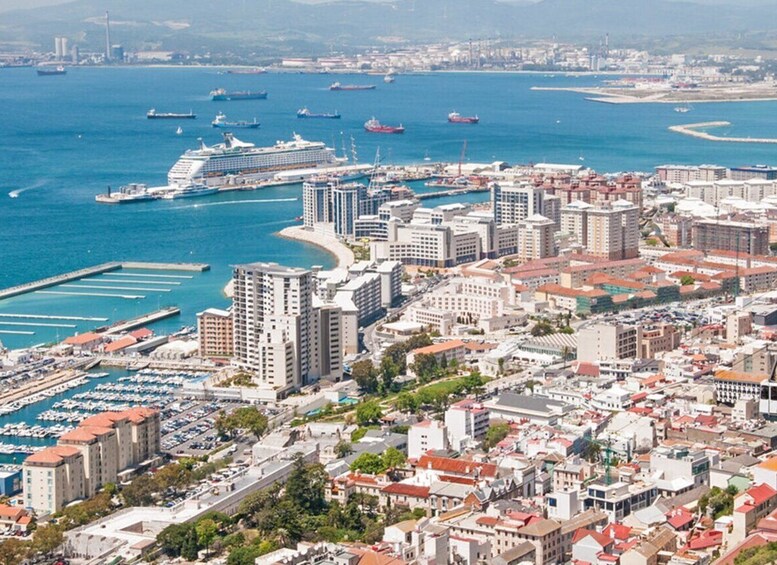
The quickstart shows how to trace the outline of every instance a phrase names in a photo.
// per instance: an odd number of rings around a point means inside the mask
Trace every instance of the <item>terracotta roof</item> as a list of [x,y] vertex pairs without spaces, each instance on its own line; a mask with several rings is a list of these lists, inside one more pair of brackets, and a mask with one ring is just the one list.
[[469,475],[474,475],[475,469],[479,470],[481,476],[496,477],[497,465],[490,463],[482,463],[461,459],[456,459],[427,455],[423,455],[417,462],[417,468],[428,468],[437,471],[442,471],[446,473],[453,473]]
[[416,349],[411,352],[415,355],[422,354],[434,354],[441,353],[466,346],[462,340],[452,340],[448,341]]
[[100,335],[94,332],[87,332],[82,334],[71,336],[65,339],[64,343],[71,345],[84,345],[93,341],[102,339]]
[[620,540],[626,540],[630,537],[631,531],[631,527],[621,524],[615,523],[611,523],[601,532],[609,537],[614,538]]
[[413,485],[405,483],[393,483],[380,490],[384,493],[389,494],[401,495],[419,498],[428,498],[430,490],[430,488],[428,487]]
[[758,468],[764,469],[777,472],[777,457],[772,457],[764,461],[758,465]]
[[666,514],[667,518],[667,521],[673,528],[678,529],[682,528],[692,523],[695,519],[692,513],[683,507],[673,510]]
[[754,384],[760,384],[762,381],[767,380],[768,376],[764,374],[752,374],[729,370],[719,370],[714,374],[714,379],[720,381],[729,381],[742,382]]
[[62,441],[79,443],[96,441],[97,437],[96,435],[84,428],[78,427],[64,434],[58,438]]
[[106,345],[104,349],[105,352],[108,353],[121,350],[137,343],[137,339],[130,335],[128,335],[112,342]]
[[17,521],[22,517],[26,515],[27,511],[23,507],[19,506],[11,506],[4,504],[0,504],[0,518],[13,519]]
[[65,457],[70,457],[81,453],[79,450],[73,447],[67,446],[52,446],[37,452],[27,457],[24,462],[25,464],[30,463],[37,464],[56,465],[63,461]]
[[599,545],[604,549],[614,541],[609,537],[603,533],[601,533],[591,530],[580,528],[575,534],[573,538],[573,543],[576,543],[585,538],[590,536]]
[[744,493],[752,499],[755,506],[758,506],[777,495],[777,491],[767,484],[764,483],[750,488]]
[[687,547],[694,550],[705,549],[716,546],[722,545],[723,532],[716,530],[705,530],[699,535],[688,542]]

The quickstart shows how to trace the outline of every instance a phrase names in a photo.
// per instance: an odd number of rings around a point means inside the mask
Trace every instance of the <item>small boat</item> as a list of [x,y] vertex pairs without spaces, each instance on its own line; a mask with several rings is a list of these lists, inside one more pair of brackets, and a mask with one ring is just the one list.
[[241,91],[229,92],[222,88],[220,88],[215,90],[211,91],[210,96],[213,101],[230,101],[266,99],[269,94],[265,91]]
[[146,115],[148,119],[195,119],[196,115],[190,109],[190,113],[164,113],[158,112],[153,108],[148,111]]
[[219,112],[211,123],[212,127],[223,128],[233,128],[254,129],[259,128],[260,124],[254,117],[253,122],[250,122],[243,120],[228,122],[225,114]]
[[110,376],[110,373],[106,372],[98,372],[96,373],[88,373],[84,376],[89,379],[97,379],[104,378]]
[[329,91],[352,91],[373,90],[377,89],[375,85],[364,85],[348,84],[344,85],[339,82],[333,82],[329,87]]
[[183,130],[182,127],[179,126],[176,131],[176,135],[181,135],[183,134]]
[[67,72],[64,66],[60,65],[55,67],[45,67],[41,66],[36,69],[38,76],[46,76],[65,75]]
[[478,116],[462,116],[458,113],[454,111],[448,114],[448,123],[476,124],[480,121]]
[[310,111],[307,107],[303,107],[297,111],[297,118],[310,118],[333,119],[340,119],[341,115],[336,111],[333,113],[314,113]]
[[383,79],[384,83],[388,84],[393,83],[395,82],[395,78],[392,74],[388,73],[390,74],[386,74]]
[[366,131],[374,133],[400,134],[404,133],[405,129],[401,124],[398,126],[390,126],[381,124],[375,117],[365,122],[364,127]]
[[678,106],[674,108],[674,111],[680,113],[686,113],[690,111],[690,107],[686,106]]

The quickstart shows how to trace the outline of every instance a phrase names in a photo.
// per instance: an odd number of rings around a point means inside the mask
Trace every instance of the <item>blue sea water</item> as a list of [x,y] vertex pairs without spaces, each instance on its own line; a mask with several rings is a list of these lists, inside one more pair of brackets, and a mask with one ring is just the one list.
[[[381,77],[286,74],[229,75],[212,68],[73,68],[64,76],[38,77],[32,68],[0,70],[0,106],[3,117],[0,157],[0,288],[107,261],[126,260],[206,262],[213,270],[195,276],[172,293],[150,293],[145,299],[86,298],[36,294],[0,302],[0,313],[84,313],[116,320],[147,312],[172,302],[183,308],[182,318],[158,323],[156,329],[167,330],[194,322],[195,313],[207,307],[227,305],[220,291],[230,276],[230,265],[252,261],[275,261],[295,266],[331,265],[331,257],[317,248],[272,236],[302,213],[300,185],[220,195],[193,200],[154,202],[114,207],[96,204],[93,196],[131,181],[164,185],[167,171],[184,150],[195,147],[200,136],[207,144],[219,142],[219,132],[209,124],[219,110],[232,120],[257,118],[262,124],[259,130],[238,130],[237,137],[264,146],[298,133],[309,139],[325,141],[340,150],[354,138],[360,161],[372,162],[379,146],[384,163],[418,163],[427,155],[433,160],[457,161],[467,140],[466,161],[551,162],[581,163],[601,171],[649,170],[662,163],[715,163],[728,166],[757,163],[777,163],[777,146],[711,142],[673,134],[666,129],[672,124],[716,120],[733,122],[720,135],[777,137],[777,102],[696,104],[689,114],[677,114],[670,105],[612,105],[590,102],[578,93],[531,91],[531,86],[580,86],[600,83],[601,77],[494,74],[438,74],[400,75],[394,84],[383,84]],[[210,102],[208,92],[218,86],[232,90],[265,89],[270,93],[266,101]],[[71,330],[36,328],[34,336],[0,335],[0,340],[12,348],[51,340]],[[364,133],[362,123],[373,116],[388,124],[402,123],[408,130],[399,137]],[[178,122],[146,119],[145,112],[153,107],[162,112],[196,112],[198,119]],[[336,79],[344,83],[377,83],[377,91],[331,93],[326,87]],[[315,112],[340,111],[342,120],[298,120],[294,113],[303,105]],[[477,126],[447,124],[448,111],[481,116]],[[463,196],[468,201],[484,200],[485,194]],[[96,324],[78,323],[76,330],[82,331]]]

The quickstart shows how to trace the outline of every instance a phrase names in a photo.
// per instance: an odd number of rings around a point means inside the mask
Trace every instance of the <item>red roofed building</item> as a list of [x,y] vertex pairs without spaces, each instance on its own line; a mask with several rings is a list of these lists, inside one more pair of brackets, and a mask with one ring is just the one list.
[[20,506],[11,506],[4,504],[0,504],[0,531],[14,533],[18,531],[25,532],[28,526],[31,522],[31,518],[26,510]]
[[160,451],[160,423],[158,411],[146,408],[137,407],[120,412],[106,412],[86,418],[78,427],[60,437],[57,446],[47,448],[28,457],[23,463],[23,473],[25,506],[40,512],[54,513],[72,501],[92,496],[105,484],[118,481],[121,473],[130,470],[151,458]]
[[88,332],[65,338],[64,343],[72,346],[75,353],[83,353],[95,351],[103,342],[103,338],[101,335],[94,332]]
[[758,521],[777,509],[777,490],[766,484],[759,484],[736,496],[734,500],[733,527],[729,540],[729,544],[738,543],[744,540],[749,533],[756,527]]
[[676,531],[686,531],[690,529],[695,520],[695,515],[685,508],[681,506],[672,510],[666,514],[668,524]]
[[104,353],[115,353],[120,351],[126,348],[136,344],[138,340],[130,335],[129,335],[116,340],[111,342],[106,345],[103,349]]
[[407,354],[406,362],[408,367],[408,373],[411,374],[412,366],[417,355],[430,355],[434,357],[438,364],[442,363],[444,358],[447,364],[454,360],[461,365],[464,362],[468,349],[463,341],[456,339],[416,349]]
[[609,554],[613,548],[614,540],[603,533],[581,528],[574,534],[572,542],[572,560],[585,561],[594,565],[602,563],[611,563],[613,556]]
[[381,489],[379,500],[380,507],[385,508],[395,506],[402,506],[411,509],[420,507],[425,509],[429,506],[428,501],[430,491],[430,487],[426,486],[420,486],[401,482],[399,483],[392,483]]
[[428,471],[447,475],[465,477],[471,477],[483,479],[495,479],[497,474],[497,465],[490,463],[483,463],[462,459],[457,459],[435,456],[425,455],[418,459],[415,467],[417,475],[423,471]]

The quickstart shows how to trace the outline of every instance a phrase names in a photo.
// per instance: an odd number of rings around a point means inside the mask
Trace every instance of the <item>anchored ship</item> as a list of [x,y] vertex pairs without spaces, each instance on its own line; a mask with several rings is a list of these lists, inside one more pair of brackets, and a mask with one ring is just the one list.
[[38,67],[37,72],[38,76],[46,76],[65,75],[67,72],[64,66],[59,66],[53,67]]
[[456,112],[452,112],[448,114],[448,122],[453,123],[476,124],[480,121],[478,116],[463,116]]
[[148,119],[195,119],[196,115],[190,109],[190,113],[160,113],[153,108],[148,111],[146,115]]
[[336,111],[333,113],[314,113],[310,111],[306,106],[297,111],[297,118],[311,118],[334,119],[340,119],[341,115]]
[[375,117],[365,122],[364,127],[366,131],[374,133],[400,134],[404,133],[405,129],[401,124],[398,126],[390,126],[381,124]]
[[213,101],[230,101],[266,99],[268,95],[266,91],[240,91],[230,92],[220,87],[219,89],[213,90],[210,94]]
[[344,85],[339,82],[335,82],[330,85],[329,90],[334,91],[351,91],[372,90],[376,89],[376,85],[356,85],[354,84]]
[[226,115],[220,112],[219,112],[213,121],[211,122],[213,127],[222,128],[232,128],[255,129],[259,127],[260,123],[254,118],[252,123],[244,120],[234,121],[231,122],[226,120]]
[[232,133],[224,132],[224,142],[213,146],[207,146],[200,140],[200,149],[186,151],[172,167],[168,174],[168,183],[172,185],[185,186],[195,183],[203,183],[209,186],[223,186],[236,177],[250,181],[268,180],[283,171],[335,167],[343,164],[345,160],[336,157],[334,149],[327,147],[325,143],[307,141],[297,135],[290,141],[278,141],[275,145],[266,147],[257,147],[252,143],[240,141]]
[[100,194],[95,197],[96,202],[111,204],[119,204],[139,202],[157,199],[159,197],[148,191],[149,190],[146,184],[131,183],[121,187],[118,192],[112,192],[109,185],[107,194]]

